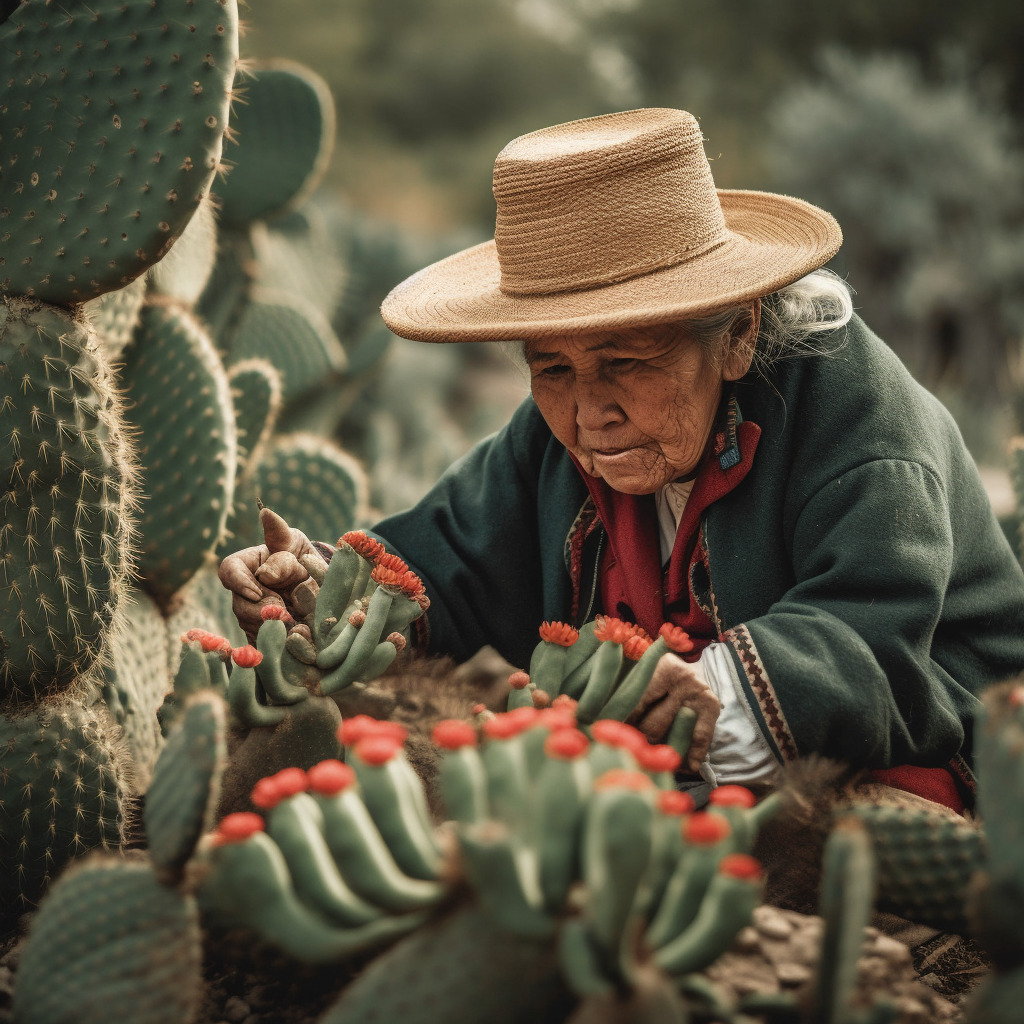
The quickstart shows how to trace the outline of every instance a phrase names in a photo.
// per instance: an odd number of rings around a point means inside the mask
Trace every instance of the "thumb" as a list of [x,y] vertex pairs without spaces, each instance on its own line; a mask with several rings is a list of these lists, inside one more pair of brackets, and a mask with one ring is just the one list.
[[289,550],[292,542],[292,532],[286,521],[279,515],[267,507],[262,507],[259,514],[260,522],[264,535],[265,543],[270,553]]

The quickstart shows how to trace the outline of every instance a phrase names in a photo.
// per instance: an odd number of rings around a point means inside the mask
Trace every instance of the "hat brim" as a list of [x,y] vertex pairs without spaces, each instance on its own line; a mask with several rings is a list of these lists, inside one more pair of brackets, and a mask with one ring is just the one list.
[[637,276],[623,282],[580,290],[540,295],[510,295],[500,289],[500,267],[493,240],[450,255],[411,276],[389,292],[380,309],[384,321],[395,334],[413,340],[437,343],[537,338],[671,322],[705,314],[773,292],[821,267],[838,251],[843,238],[838,224],[829,213],[803,200],[768,192],[718,190],[729,235],[715,249],[685,263]]

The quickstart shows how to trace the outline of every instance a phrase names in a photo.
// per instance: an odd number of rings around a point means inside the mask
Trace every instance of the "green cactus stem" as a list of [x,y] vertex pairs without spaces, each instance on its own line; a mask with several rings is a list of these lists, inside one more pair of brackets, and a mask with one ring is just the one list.
[[283,854],[298,895],[304,903],[315,907],[335,924],[347,927],[363,925],[380,918],[381,911],[356,895],[338,870],[323,834],[323,816],[318,805],[308,793],[299,792],[272,803],[265,799],[257,801],[255,789],[253,800],[267,811],[267,832]]
[[529,850],[512,835],[504,824],[493,820],[461,826],[458,833],[460,853],[464,869],[482,907],[501,929],[523,938],[542,939],[554,936],[557,921],[544,910],[542,893],[537,882],[536,867]]
[[130,570],[131,514],[134,508],[132,456],[122,425],[120,406],[110,374],[84,321],[30,299],[0,299],[0,434],[5,440],[0,459],[0,504],[4,510],[0,527],[0,706],[34,701],[67,688],[96,663]]
[[176,1024],[192,1019],[198,1010],[202,990],[200,929],[195,899],[160,883],[148,864],[96,857],[76,865],[54,885],[34,919],[20,960],[13,1002],[13,1020],[19,1024],[107,1024],[113,1012],[130,1021]]
[[256,648],[248,647],[236,649],[232,655],[235,665],[229,679],[228,699],[232,714],[237,723],[246,728],[273,727],[280,723],[287,714],[287,706],[270,706],[263,703],[258,699],[257,691],[260,686],[254,669],[262,659],[262,654]]
[[307,774],[311,793],[321,812],[323,834],[332,857],[352,890],[365,900],[392,913],[399,913],[434,906],[445,894],[443,883],[411,878],[400,870],[358,793],[355,774],[351,767],[336,760],[326,760],[312,767]]
[[600,713],[601,718],[624,720],[635,710],[648,685],[661,658],[669,649],[663,638],[659,637],[650,644],[636,663],[630,670]]
[[489,809],[487,793],[487,774],[477,746],[477,732],[473,726],[463,720],[444,720],[433,728],[432,737],[434,744],[444,751],[439,770],[439,786],[442,802],[449,818],[462,823],[480,822],[487,817]]
[[556,696],[560,691],[563,680],[567,673],[568,651],[579,641],[579,632],[574,628],[562,622],[544,622],[540,628],[541,643],[534,649],[529,668],[530,677],[535,679],[535,686],[539,686],[551,697]]
[[436,880],[441,864],[440,854],[429,824],[430,816],[421,784],[401,750],[401,741],[385,735],[367,735],[352,745],[349,760],[355,770],[365,805],[402,871],[413,878]]
[[578,698],[577,716],[582,724],[590,724],[602,716],[602,711],[618,684],[625,660],[623,642],[630,634],[618,628],[626,625],[619,620],[598,616],[595,636],[602,643],[590,662],[590,675],[585,687]]
[[615,978],[628,980],[634,968],[632,945],[627,938],[631,924],[639,924],[633,917],[635,901],[649,864],[652,850],[652,825],[654,817],[653,783],[641,773],[606,773],[596,781],[594,793],[587,807],[582,848],[582,874],[588,890],[585,917],[596,942],[603,951],[605,967]]
[[161,876],[178,879],[194,852],[200,836],[210,829],[219,792],[219,782],[227,756],[226,743],[225,708],[222,699],[211,693],[195,695],[185,704],[178,726],[168,739],[154,769],[153,779],[147,794],[144,815],[147,844],[154,867]]
[[[263,832],[260,816],[240,812],[222,820],[218,834],[205,855],[210,869],[201,886],[200,897],[202,908],[230,923],[251,928],[263,938],[297,959],[314,964],[342,960],[387,944],[422,925],[428,918],[427,910],[398,916],[387,915],[355,928],[343,928],[329,923],[317,912],[306,907],[296,894],[284,856],[270,837]],[[233,822],[243,816],[249,832],[242,837]]]
[[5,74],[0,89],[0,136],[4,141],[4,165],[0,173],[0,293],[29,295],[59,305],[74,304],[123,286],[159,260],[183,230],[209,189],[220,159],[237,56],[237,10],[234,0],[169,0],[156,6],[145,0],[99,0],[67,3],[58,11],[46,0],[25,0],[0,28],[0,51]]
[[239,361],[229,369],[227,375],[233,403],[239,452],[238,458],[239,470],[238,486],[242,487],[254,472],[262,452],[268,443],[281,410],[281,377],[275,367],[265,358]]
[[754,909],[760,901],[762,875],[759,863],[747,854],[728,854],[719,864],[716,873],[710,882],[696,917],[682,932],[656,951],[653,958],[659,968],[674,976],[685,974],[708,966],[732,945],[739,931],[750,923]]
[[863,930],[869,921],[874,896],[875,870],[870,841],[863,823],[853,816],[837,821],[826,843],[820,899],[820,911],[826,926],[812,1000],[815,1020],[827,1024],[842,1024],[851,1020],[850,1001],[856,986],[857,964],[864,941]]
[[548,756],[537,778],[535,790],[535,816],[531,832],[536,838],[539,882],[544,906],[552,914],[560,913],[564,908],[570,887],[580,873],[579,853],[583,819],[593,782],[590,766],[586,756],[590,741],[576,729],[563,729],[551,733],[545,740],[545,750]]
[[724,857],[733,851],[731,826],[724,817],[708,812],[698,812],[681,821],[684,850],[668,882],[659,907],[646,931],[645,942],[653,948],[660,948],[685,931],[692,923],[699,912],[709,885]]

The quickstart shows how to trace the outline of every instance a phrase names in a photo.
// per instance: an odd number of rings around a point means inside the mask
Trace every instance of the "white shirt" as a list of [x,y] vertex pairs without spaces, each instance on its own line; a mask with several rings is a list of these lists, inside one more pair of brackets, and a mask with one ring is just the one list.
[[[741,688],[739,676],[729,645],[720,642],[709,644],[693,667],[699,679],[711,689],[722,705],[709,752],[700,773],[705,782],[685,787],[693,791],[724,784],[740,784],[765,780],[777,768],[777,762],[759,728]],[[667,483],[655,493],[661,556],[663,566],[669,561],[680,522],[693,485],[691,481]],[[694,792],[694,797],[699,800],[700,793]]]

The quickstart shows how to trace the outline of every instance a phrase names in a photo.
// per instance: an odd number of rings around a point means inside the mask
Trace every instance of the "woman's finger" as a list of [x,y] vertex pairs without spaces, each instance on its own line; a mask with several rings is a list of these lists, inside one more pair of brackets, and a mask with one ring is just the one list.
[[222,560],[218,569],[218,575],[222,585],[235,594],[253,601],[258,601],[263,593],[263,589],[254,573],[270,554],[264,544],[243,549],[228,556]]

